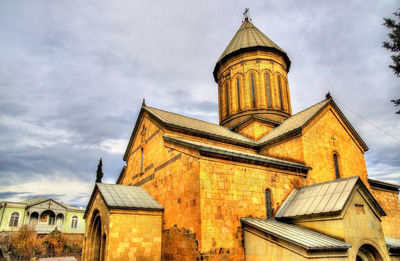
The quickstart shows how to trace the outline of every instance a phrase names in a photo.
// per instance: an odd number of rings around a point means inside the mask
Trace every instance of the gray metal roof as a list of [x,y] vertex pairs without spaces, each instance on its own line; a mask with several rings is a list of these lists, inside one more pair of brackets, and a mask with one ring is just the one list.
[[352,177],[350,178],[340,179],[328,182],[316,184],[294,189],[282,205],[276,214],[277,218],[293,217],[328,213],[332,213],[340,212],[343,208],[359,177]]
[[385,237],[386,244],[389,249],[393,249],[394,251],[394,249],[399,250],[400,248],[400,239],[389,237]]
[[281,222],[274,220],[269,219],[247,218],[241,218],[242,223],[243,223],[264,232],[299,246],[307,250],[341,250],[345,251],[352,246],[351,245],[339,240],[330,237],[320,233],[294,225]]
[[257,46],[274,48],[284,53],[286,52],[281,48],[250,22],[248,19],[245,19],[240,27],[226,48],[218,59],[217,63],[223,59],[223,58],[229,54],[244,48],[255,47]]
[[386,215],[385,213],[378,203],[362,182],[358,176],[345,178],[298,188],[296,188],[292,191],[279,209],[275,216],[277,218],[289,218],[316,215],[330,215],[339,214],[343,209],[356,184],[360,184],[377,208],[381,215]]
[[207,122],[166,111],[150,107],[142,107],[147,111],[165,124],[168,124],[177,127],[187,129],[193,131],[202,133],[239,142],[246,143],[250,145],[254,145],[258,144],[251,139],[234,132],[220,125]]
[[255,49],[262,49],[271,50],[281,54],[286,62],[287,66],[287,72],[290,68],[291,62],[285,51],[281,48],[250,22],[248,19],[245,19],[240,27],[219,58],[214,69],[213,73],[215,81],[217,82],[217,73],[219,69],[220,65],[223,61],[236,54],[243,51]]
[[136,186],[130,186],[113,184],[97,183],[96,182],[96,186],[101,194],[105,202],[108,207],[120,208],[135,209],[141,209],[162,210],[163,208],[160,204],[147,193],[143,188]]
[[372,179],[368,179],[369,182],[371,186],[379,188],[381,188],[396,191],[398,192],[400,188],[400,186],[395,184],[390,183],[378,180]]
[[53,199],[43,197],[39,196],[40,197],[36,197],[19,202],[20,203],[25,204],[29,207],[30,206],[36,205],[46,201],[51,200],[55,202],[60,205],[69,210],[73,210],[84,211],[84,210],[77,207],[71,206],[57,201]]
[[286,160],[282,160],[271,157],[265,156],[258,154],[245,152],[241,151],[218,146],[205,143],[194,141],[168,136],[163,136],[164,140],[182,145],[196,149],[200,151],[207,152],[245,159],[253,161],[289,167],[305,170],[307,171],[311,168],[299,163],[291,162]]

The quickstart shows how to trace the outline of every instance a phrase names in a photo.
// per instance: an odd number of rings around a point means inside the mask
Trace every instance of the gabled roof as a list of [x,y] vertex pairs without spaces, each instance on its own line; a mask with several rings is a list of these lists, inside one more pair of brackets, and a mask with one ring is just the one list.
[[133,140],[139,127],[140,119],[145,111],[150,114],[150,116],[154,117],[157,121],[167,127],[169,127],[208,137],[213,138],[221,139],[251,147],[258,144],[251,139],[234,132],[220,125],[203,121],[163,110],[158,109],[146,106],[142,106],[141,110],[134,128],[132,133],[126,150],[124,156],[124,160],[126,160],[129,152],[133,144]]
[[73,206],[72,206],[62,203],[52,199],[39,196],[40,197],[36,197],[19,202],[19,203],[26,204],[27,207],[30,207],[50,200],[69,210],[78,210],[82,211],[84,210]]
[[281,48],[250,22],[248,19],[245,19],[239,29],[221,55],[217,62],[213,73],[214,75],[215,81],[217,81],[216,74],[220,65],[223,61],[236,54],[240,52],[255,49],[264,49],[274,51],[278,53],[283,56],[288,66],[287,70],[289,71],[290,66],[291,62],[285,51]]
[[357,140],[365,151],[367,151],[368,147],[341,111],[331,97],[318,103],[298,113],[293,115],[282,122],[282,124],[272,130],[259,140],[258,143],[261,146],[267,144],[284,137],[289,134],[301,130],[317,116],[326,106],[331,105],[336,111],[349,129],[352,134]]
[[287,167],[306,172],[311,169],[311,168],[299,163],[283,160],[278,159],[258,154],[251,153],[245,152],[239,150],[231,149],[219,146],[208,144],[202,142],[194,141],[168,136],[163,136],[164,140],[178,144],[198,150],[201,152],[227,156],[244,160],[248,160],[256,164],[263,163],[276,166]]
[[307,250],[312,250],[329,251],[340,250],[345,251],[352,246],[351,245],[339,240],[330,237],[320,233],[294,225],[281,222],[274,220],[269,219],[247,218],[241,218],[241,222],[247,225],[257,229],[261,231],[294,244],[303,248]]
[[275,216],[277,218],[290,218],[311,216],[318,215],[337,215],[341,213],[350,197],[350,196],[358,183],[364,191],[378,211],[380,215],[385,216],[386,214],[358,176],[345,178],[298,188],[296,188],[291,192],[278,211]]
[[400,189],[400,186],[398,185],[373,179],[368,179],[369,182],[372,187],[377,188],[389,190],[393,191],[398,193]]
[[163,207],[149,194],[142,188],[137,186],[131,186],[114,184],[96,183],[88,204],[84,217],[85,218],[88,213],[89,209],[93,202],[96,191],[100,191],[99,192],[104,200],[107,207],[109,208],[126,209],[159,210],[163,210]]
[[337,112],[348,127],[353,136],[354,136],[365,151],[367,151],[368,147],[349,122],[331,98],[322,101],[292,116],[284,121],[278,126],[272,130],[259,140],[255,141],[220,125],[203,121],[152,107],[142,106],[137,120],[124,155],[124,160],[127,160],[128,155],[139,127],[140,121],[144,112],[146,112],[158,122],[167,127],[187,132],[191,134],[217,140],[222,140],[231,143],[255,149],[259,149],[262,147],[279,139],[283,139],[292,133],[300,131],[318,115],[326,106],[331,105]]

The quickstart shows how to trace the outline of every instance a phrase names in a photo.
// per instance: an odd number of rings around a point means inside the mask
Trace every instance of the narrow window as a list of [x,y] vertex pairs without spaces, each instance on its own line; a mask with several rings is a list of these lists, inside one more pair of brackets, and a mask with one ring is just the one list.
[[229,97],[229,87],[227,82],[225,90],[226,107],[226,112],[227,116],[228,116],[230,112],[229,107],[229,102],[230,104]]
[[72,219],[71,224],[71,228],[76,229],[77,227],[78,221],[78,217],[77,216],[73,216]]
[[280,107],[283,111],[283,98],[282,94],[281,79],[279,75],[278,76],[278,86],[280,101]]
[[140,173],[143,173],[143,168],[144,164],[143,160],[144,162],[144,150],[145,149],[141,148],[141,166]]
[[238,105],[238,109],[240,112],[241,108],[240,103],[241,105],[240,96],[240,90],[239,77],[237,77],[237,91]]
[[266,88],[267,100],[268,106],[270,109],[271,105],[271,95],[270,84],[269,75],[267,72],[266,77]]
[[18,226],[19,214],[18,212],[13,212],[11,215],[10,221],[9,223],[9,227],[16,227]]
[[339,169],[338,156],[335,152],[333,155],[333,159],[334,163],[335,173],[336,179],[340,179],[340,173]]
[[272,206],[271,191],[268,187],[265,191],[265,199],[266,211],[266,215],[267,219],[272,219]]
[[254,76],[255,75],[251,74],[251,86],[252,94],[253,108],[257,107],[256,106],[255,90],[254,80]]

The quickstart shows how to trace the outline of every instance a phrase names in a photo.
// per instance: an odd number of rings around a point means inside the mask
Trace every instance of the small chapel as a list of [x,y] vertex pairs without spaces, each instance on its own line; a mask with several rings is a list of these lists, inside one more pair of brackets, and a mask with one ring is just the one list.
[[86,261],[137,260],[248,260],[324,260],[389,261],[400,260],[400,217],[399,186],[369,178],[364,155],[369,148],[342,112],[329,93],[319,102],[300,112],[292,113],[288,78],[291,62],[287,53],[260,31],[246,15],[240,27],[216,62],[213,74],[218,89],[219,125],[148,106],[143,102],[123,158],[125,163],[115,184],[104,184],[98,177],[85,212],[86,226],[82,259]]

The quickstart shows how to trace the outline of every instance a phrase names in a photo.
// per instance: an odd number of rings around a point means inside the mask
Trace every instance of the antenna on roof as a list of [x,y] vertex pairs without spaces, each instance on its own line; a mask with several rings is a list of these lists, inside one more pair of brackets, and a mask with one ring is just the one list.
[[249,8],[245,8],[243,15],[244,17],[244,21],[248,21],[248,20],[252,21],[252,19],[250,17]]

